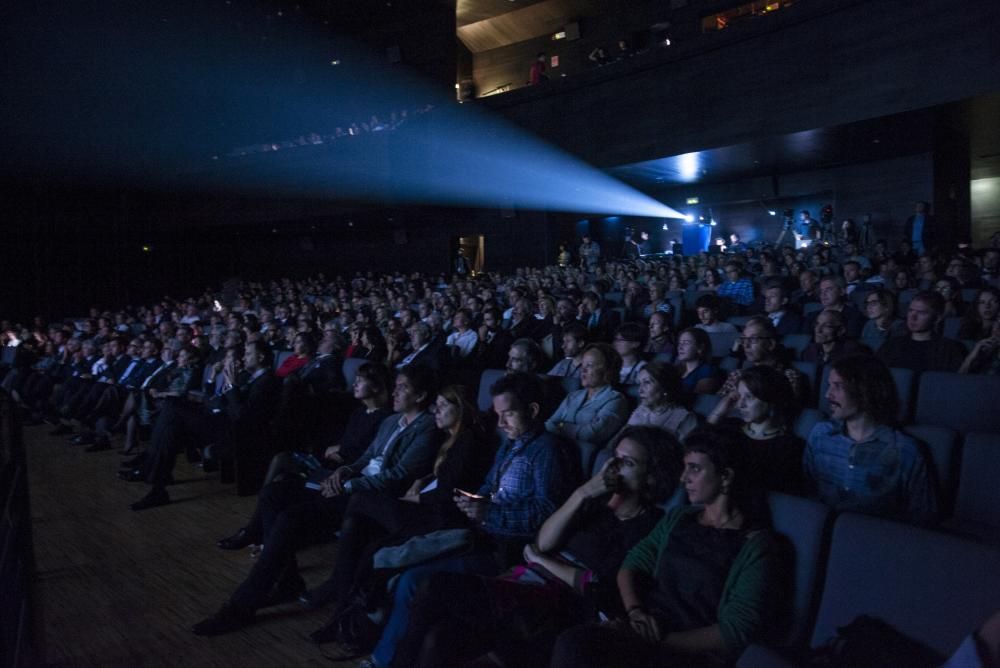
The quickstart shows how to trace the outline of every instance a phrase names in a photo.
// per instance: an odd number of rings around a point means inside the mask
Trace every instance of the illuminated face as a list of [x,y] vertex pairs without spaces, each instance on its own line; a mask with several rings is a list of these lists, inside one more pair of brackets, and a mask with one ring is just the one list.
[[845,281],[850,283],[859,280],[860,274],[858,265],[852,264],[845,264],[843,270]]
[[393,411],[401,413],[407,413],[416,409],[419,405],[420,396],[415,390],[406,376],[402,374],[397,377],[394,388],[393,395]]
[[537,404],[522,405],[521,401],[513,394],[508,392],[493,397],[493,408],[498,417],[498,427],[512,442],[530,430],[534,419],[538,412]]
[[816,288],[816,277],[810,272],[802,272],[799,276],[800,289],[804,292],[810,293]]
[[769,288],[764,291],[764,309],[766,313],[776,313],[782,310],[785,299],[781,288]]
[[359,400],[363,400],[373,397],[377,394],[377,389],[375,384],[368,378],[360,374],[357,374],[352,385],[352,393],[354,397]]
[[907,326],[910,332],[916,334],[922,334],[932,332],[938,319],[932,308],[921,300],[914,299],[910,304],[907,313]]
[[692,334],[685,332],[679,336],[677,344],[677,359],[680,363],[698,359],[698,350],[696,340]]
[[661,313],[657,312],[650,317],[649,326],[649,332],[650,338],[655,339],[661,337],[669,332],[669,327],[666,316]]
[[745,327],[740,340],[747,360],[753,364],[756,364],[768,358],[774,347],[775,343],[774,341],[763,328],[755,323],[751,323]]
[[977,307],[978,313],[981,319],[988,322],[996,319],[1000,307],[1000,303],[995,295],[991,293],[985,292],[980,295],[977,301]]
[[814,327],[814,341],[818,344],[825,344],[835,342],[840,334],[840,328],[836,316],[829,312],[821,312],[817,317]]
[[563,337],[562,347],[565,358],[574,357],[579,354],[586,342],[570,334],[565,334]]
[[644,447],[631,438],[624,438],[617,445],[614,453],[615,457],[609,466],[607,473],[616,477],[617,481],[616,489],[619,493],[626,491],[633,493],[641,492],[647,485],[648,473],[648,465],[647,454]]
[[833,419],[838,420],[847,420],[857,416],[859,408],[856,402],[848,393],[843,379],[835,369],[831,369],[828,382],[828,388],[825,397],[830,407],[830,414]]
[[245,369],[252,372],[259,368],[262,361],[262,356],[258,351],[256,346],[252,345],[248,345],[245,349],[243,363]]
[[737,407],[742,421],[746,423],[761,423],[769,417],[771,406],[765,402],[757,398],[749,389],[744,382],[739,382],[737,389],[738,398]]
[[451,430],[459,425],[460,415],[459,407],[451,402],[440,394],[435,401],[434,410],[435,423],[438,429],[445,430]]
[[952,299],[954,292],[952,285],[947,281],[939,281],[935,284],[934,289],[945,298],[946,301]]
[[584,388],[593,388],[602,387],[608,384],[607,373],[607,368],[603,356],[597,350],[591,350],[584,354],[583,360],[581,366],[581,386]]
[[680,479],[688,496],[689,502],[693,505],[707,505],[717,500],[722,493],[724,477],[716,468],[707,455],[697,452],[691,452],[684,455],[684,468]]
[[513,346],[509,349],[506,367],[507,373],[518,372],[530,372],[530,359],[529,355],[523,346]]
[[660,405],[667,398],[662,388],[647,370],[643,369],[638,376],[638,391],[641,404],[649,408]]
[[182,349],[177,356],[177,363],[178,367],[185,368],[190,365],[191,359],[191,355],[186,349]]
[[820,283],[819,297],[821,303],[825,308],[829,308],[839,304],[844,291],[839,286],[835,281],[825,280]]
[[701,323],[707,326],[713,324],[716,320],[716,311],[709,307],[702,306],[697,308],[697,315]]
[[877,295],[868,295],[865,300],[865,306],[866,316],[870,319],[878,319],[886,315],[886,309]]

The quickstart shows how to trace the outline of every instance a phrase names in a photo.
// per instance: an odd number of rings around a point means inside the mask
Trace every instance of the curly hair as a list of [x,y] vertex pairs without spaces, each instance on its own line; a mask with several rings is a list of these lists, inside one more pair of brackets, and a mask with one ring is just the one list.
[[682,471],[682,448],[675,436],[660,428],[648,426],[629,426],[620,432],[611,445],[612,454],[622,440],[629,439],[640,445],[646,453],[646,469],[647,475],[645,483],[639,493],[642,504],[647,507],[662,503],[669,499],[675,491]]
[[865,354],[855,354],[840,359],[832,363],[831,369],[837,373],[843,381],[846,393],[858,406],[859,411],[871,415],[874,420],[881,424],[892,424],[896,421],[899,410],[899,398],[895,382],[887,365],[876,357]]

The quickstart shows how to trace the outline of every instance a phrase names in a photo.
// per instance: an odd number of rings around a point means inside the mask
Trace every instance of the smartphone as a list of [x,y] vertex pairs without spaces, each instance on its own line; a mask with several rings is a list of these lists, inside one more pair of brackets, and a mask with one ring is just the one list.
[[485,499],[486,497],[463,490],[457,488],[453,488],[455,493],[471,499],[480,500]]

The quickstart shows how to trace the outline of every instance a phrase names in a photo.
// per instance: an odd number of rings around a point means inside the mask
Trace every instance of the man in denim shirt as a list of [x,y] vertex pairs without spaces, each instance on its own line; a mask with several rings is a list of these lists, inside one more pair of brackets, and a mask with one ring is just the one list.
[[804,471],[808,493],[838,511],[850,511],[882,516],[915,523],[928,524],[934,521],[938,510],[936,490],[931,481],[924,452],[917,442],[891,426],[898,412],[898,399],[894,382],[887,366],[870,355],[853,355],[834,362],[831,369],[827,394],[832,421],[818,423],[810,434],[804,455]]

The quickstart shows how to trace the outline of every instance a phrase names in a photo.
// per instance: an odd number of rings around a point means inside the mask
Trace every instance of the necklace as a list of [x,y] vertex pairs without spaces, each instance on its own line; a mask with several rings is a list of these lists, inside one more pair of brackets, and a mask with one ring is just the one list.
[[628,515],[619,515],[616,511],[615,516],[619,521],[627,521],[635,518],[642,514],[646,511],[646,507],[641,506],[636,510]]

